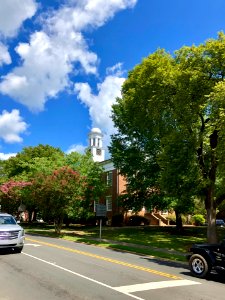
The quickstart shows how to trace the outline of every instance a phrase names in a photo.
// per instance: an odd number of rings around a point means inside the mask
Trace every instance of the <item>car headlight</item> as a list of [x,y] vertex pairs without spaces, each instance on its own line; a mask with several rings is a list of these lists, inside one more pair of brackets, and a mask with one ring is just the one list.
[[21,236],[24,236],[25,234],[25,232],[23,228],[21,231]]

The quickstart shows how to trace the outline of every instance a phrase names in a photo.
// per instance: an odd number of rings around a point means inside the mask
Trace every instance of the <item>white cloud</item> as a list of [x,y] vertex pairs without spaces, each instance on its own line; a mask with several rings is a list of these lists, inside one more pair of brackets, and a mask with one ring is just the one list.
[[[75,89],[81,102],[88,107],[90,116],[92,121],[92,126],[100,128],[104,134],[104,142],[105,146],[108,146],[110,142],[110,135],[116,132],[115,130],[113,122],[111,118],[112,110],[112,105],[116,102],[116,98],[121,96],[121,87],[125,79],[125,78],[118,76],[118,73],[113,74],[106,76],[105,80],[97,86],[98,94],[96,95],[93,94],[90,87],[88,83],[75,83]],[[111,68],[111,70],[117,71],[118,69],[120,75],[121,70],[121,66],[119,63],[116,68]]]
[[65,152],[68,154],[70,154],[72,152],[77,152],[81,154],[84,154],[86,149],[87,149],[87,146],[81,145],[82,144],[78,145],[71,145],[67,151]]
[[0,153],[0,160],[6,160],[10,158],[11,157],[13,157],[17,155],[17,153],[7,153],[9,154]]
[[30,44],[20,43],[16,49],[17,52],[25,62],[22,67],[15,68],[14,71],[6,75],[0,85],[0,90],[3,94],[7,94],[33,111],[39,111],[44,109],[44,104],[48,97],[53,97],[68,84],[67,74],[71,71],[71,67],[69,63],[67,63],[63,50],[63,46],[62,44],[60,50],[55,43],[43,32],[38,32],[33,34],[31,39]]
[[106,73],[107,75],[111,75],[122,76],[124,73],[124,71],[122,67],[122,63],[117,63],[117,64],[111,67],[109,67],[106,69]]
[[7,47],[0,42],[0,66],[2,66],[4,64],[10,64],[11,62],[11,58],[9,53]]
[[[91,27],[95,28],[99,27],[103,25],[110,19],[120,10],[134,7],[137,1],[138,0],[77,0],[73,0],[69,2],[73,5],[64,7],[51,17],[47,22],[50,29],[56,32],[62,32],[62,28],[64,28],[65,32],[70,33],[74,31],[79,32]],[[73,8],[72,8],[74,4],[76,6]]]
[[[97,74],[97,70],[98,58],[96,54],[90,51],[82,32],[90,28],[96,28],[104,24],[115,15],[116,12],[120,10],[133,7],[137,0],[70,0],[67,5],[62,6],[59,10],[47,15],[42,18],[43,30],[32,34],[29,43],[20,43],[16,49],[22,60],[22,64],[3,77],[0,83],[0,92],[10,96],[33,111],[42,111],[46,102],[49,98],[57,96],[58,93],[66,88],[70,85],[69,75],[73,72],[73,75],[81,69],[88,74]],[[18,6],[17,0],[15,5]]]
[[20,28],[23,22],[27,19],[33,17],[37,9],[37,3],[33,0],[3,0],[1,1],[0,10],[0,32],[3,36],[7,37],[11,37],[17,34],[18,29]]
[[4,140],[4,142],[9,143],[22,142],[22,137],[21,139],[20,134],[24,133],[28,127],[28,126],[23,120],[18,110],[14,109],[11,113],[4,110],[0,116],[0,139]]

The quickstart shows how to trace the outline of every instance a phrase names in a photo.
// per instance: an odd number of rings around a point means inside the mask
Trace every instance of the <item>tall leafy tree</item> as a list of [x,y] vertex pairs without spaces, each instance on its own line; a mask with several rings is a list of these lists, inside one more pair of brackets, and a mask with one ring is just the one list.
[[[140,187],[142,191],[141,195],[146,195],[146,191],[155,190],[161,195],[161,199],[168,197],[173,200],[177,212],[183,212],[184,208],[188,211],[192,207],[194,197],[200,197],[205,204],[208,224],[207,236],[209,242],[216,242],[216,236],[215,218],[217,206],[225,199],[225,187],[224,182],[225,160],[224,142],[225,134],[225,84],[224,80],[225,72],[225,37],[224,33],[219,33],[217,39],[210,39],[198,46],[184,47],[177,51],[173,56],[163,50],[158,50],[148,57],[131,71],[122,88],[122,96],[113,107],[113,120],[119,132],[112,136],[111,152],[115,164],[128,179],[129,189],[134,192]],[[154,198],[149,197],[139,197],[139,203],[151,203]],[[159,196],[158,201],[162,203]]]
[[57,167],[63,165],[64,154],[59,148],[55,148],[49,145],[44,145],[40,144],[37,146],[31,147],[26,147],[14,157],[12,157],[5,161],[3,167],[4,174],[9,178],[16,177],[21,177],[28,178],[34,176],[35,172],[39,171],[48,172],[53,170]]

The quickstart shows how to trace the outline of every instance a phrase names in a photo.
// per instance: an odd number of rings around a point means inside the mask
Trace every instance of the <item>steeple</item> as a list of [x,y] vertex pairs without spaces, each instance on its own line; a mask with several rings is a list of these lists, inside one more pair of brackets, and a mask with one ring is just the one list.
[[91,151],[93,158],[94,161],[96,162],[100,162],[105,160],[105,151],[103,148],[103,143],[102,141],[103,135],[100,129],[98,128],[93,128],[89,134],[89,147]]

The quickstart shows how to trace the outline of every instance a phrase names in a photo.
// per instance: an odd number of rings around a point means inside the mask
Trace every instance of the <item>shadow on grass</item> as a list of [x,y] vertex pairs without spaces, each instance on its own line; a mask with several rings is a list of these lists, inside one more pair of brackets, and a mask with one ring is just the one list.
[[[88,245],[94,245],[112,249],[115,251],[129,252],[144,256],[152,256],[148,259],[158,261],[158,256],[161,264],[165,260],[170,260],[164,263],[172,264],[170,261],[181,262],[187,262],[185,255],[186,255],[190,246],[195,243],[201,243],[205,241],[207,228],[203,226],[201,227],[187,227],[181,234],[177,234],[175,227],[155,227],[151,226],[135,227],[107,227],[103,228],[102,235],[105,239],[98,239],[99,231],[98,227],[70,226],[70,228],[63,228],[62,233],[59,235],[54,232],[54,226],[47,226],[47,228],[25,228],[26,234],[44,236],[42,237],[60,238],[79,243],[84,243]],[[225,233],[225,231],[219,229],[220,235]]]
[[[65,240],[69,240],[75,243],[83,243],[87,245],[98,246],[118,252],[124,254],[128,252],[138,256],[142,260],[144,260],[150,263],[154,263],[160,266],[165,266],[174,268],[181,269],[180,274],[187,276],[193,279],[193,280],[197,278],[189,271],[188,263],[185,256],[181,256],[173,254],[169,254],[164,252],[157,251],[149,249],[141,248],[139,244],[138,248],[127,245],[116,244],[107,242],[93,240],[85,238],[81,238],[78,236],[76,240],[68,238]],[[225,278],[224,274],[217,274],[216,272],[212,272],[206,279],[199,279],[204,281],[205,280],[220,283],[225,283]],[[38,234],[39,236],[51,238],[61,238],[59,235],[53,234],[48,235],[44,234]],[[37,236],[37,234],[33,233],[29,233],[30,236]],[[69,236],[74,238],[74,233]],[[11,254],[12,252],[6,253],[4,254]],[[187,271],[182,271],[185,269]]]
[[159,257],[164,259],[168,259],[176,261],[186,261],[186,260],[183,254],[172,253],[167,249],[157,249],[149,246],[137,244],[137,245],[129,243],[113,241],[105,240],[97,238],[86,237],[81,237],[80,235],[72,233],[64,235],[65,234],[58,235],[53,232],[43,232],[39,231],[37,232],[30,232],[26,235],[35,236],[39,236],[51,238],[57,238],[57,239],[61,238],[76,243],[83,243],[87,245],[92,245],[107,248],[115,251],[124,253],[125,252],[129,252],[135,254],[144,256]]
[[[139,243],[143,236],[147,237],[149,235],[156,235],[160,233],[164,234],[166,238],[171,238],[171,242],[173,246],[173,239],[180,239],[182,246],[186,245],[185,238],[191,245],[192,237],[201,239],[205,239],[207,229],[204,227],[198,227],[188,228],[182,235],[178,235],[174,228],[157,228],[145,227],[136,229],[134,228],[107,228],[103,235],[106,239],[101,239],[97,238],[99,233],[98,228],[82,228],[79,232],[79,228],[72,229],[59,235],[54,232],[54,227],[49,230],[49,226],[47,231],[45,228],[38,228],[38,230],[28,229],[27,234],[31,236],[39,236],[51,238],[60,238],[71,241],[75,243],[80,243],[107,248],[124,254],[127,252],[137,255],[143,260],[147,262],[153,262],[161,266],[166,266],[180,269],[180,274],[186,275],[193,279],[195,278],[189,270],[188,263],[185,256],[185,252],[178,254],[174,251],[175,253],[165,248],[157,248],[144,244],[145,245]],[[201,279],[204,280],[221,283],[225,283],[225,278],[224,274],[218,274],[212,272],[207,279]],[[119,235],[125,236],[125,242],[122,240],[108,240],[107,237],[118,238]],[[225,232],[225,228],[218,228],[219,236],[224,236]],[[132,232],[134,237],[141,234],[142,236],[140,240],[132,239]],[[138,244],[132,246],[132,241],[137,241]],[[80,235],[84,233],[84,237]],[[170,245],[167,242],[166,246]]]

